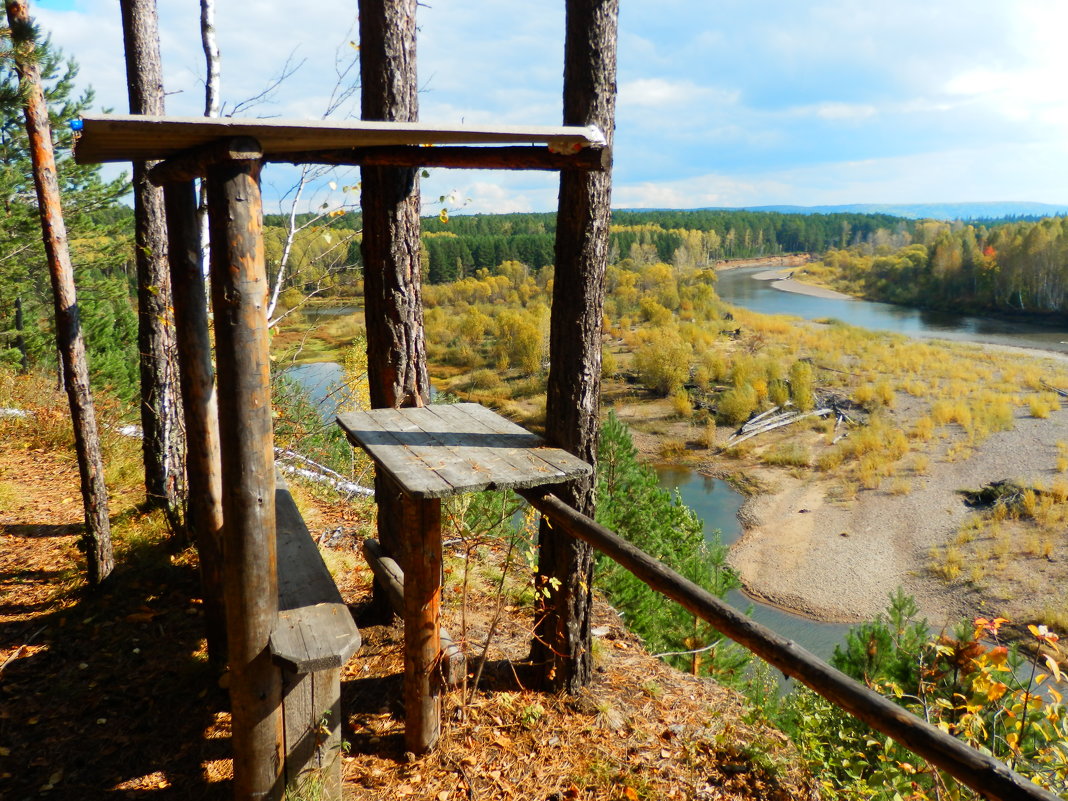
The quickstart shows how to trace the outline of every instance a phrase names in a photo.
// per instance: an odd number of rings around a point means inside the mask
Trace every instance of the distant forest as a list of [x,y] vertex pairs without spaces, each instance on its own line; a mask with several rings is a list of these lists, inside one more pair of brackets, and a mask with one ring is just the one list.
[[[764,212],[716,210],[659,210],[655,211],[617,211],[613,213],[610,246],[612,263],[627,258],[704,266],[721,259],[757,257],[784,253],[823,252],[830,248],[842,248],[871,241],[878,231],[909,236],[916,223],[893,216],[880,214],[819,214],[799,215]],[[524,213],[496,215],[453,215],[446,223],[436,217],[422,219],[424,276],[429,283],[446,283],[472,274],[479,269],[493,269],[507,261],[518,261],[537,271],[554,262],[555,213]],[[361,224],[360,214],[350,214],[335,221],[331,227],[358,230]],[[351,241],[347,258],[351,264],[361,266],[358,241]],[[281,216],[268,216],[266,225],[279,228],[285,221]]]

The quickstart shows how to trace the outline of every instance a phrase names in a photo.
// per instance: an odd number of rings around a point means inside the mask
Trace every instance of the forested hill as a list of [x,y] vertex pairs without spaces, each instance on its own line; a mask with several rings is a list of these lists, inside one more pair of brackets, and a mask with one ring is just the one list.
[[1031,202],[1004,201],[998,202],[923,203],[899,204],[863,204],[804,206],[793,205],[749,207],[748,211],[775,212],[787,214],[886,214],[909,219],[932,219],[948,221],[989,221],[1034,220],[1068,214],[1068,204],[1054,204]]
[[[703,266],[720,259],[755,257],[794,252],[818,252],[868,241],[880,230],[896,234],[910,233],[914,223],[885,214],[827,214],[793,215],[768,212],[708,210],[613,211],[610,241],[612,262],[632,256],[671,263],[682,259]],[[555,213],[524,213],[495,215],[479,214],[424,218],[422,239],[427,279],[432,283],[446,283],[483,268],[492,269],[507,261],[519,261],[537,271],[554,262]],[[358,229],[362,222],[358,213],[334,221],[334,227]],[[347,256],[352,263],[359,263],[359,247],[354,241]],[[282,217],[272,216],[266,219],[267,226],[284,225]]]

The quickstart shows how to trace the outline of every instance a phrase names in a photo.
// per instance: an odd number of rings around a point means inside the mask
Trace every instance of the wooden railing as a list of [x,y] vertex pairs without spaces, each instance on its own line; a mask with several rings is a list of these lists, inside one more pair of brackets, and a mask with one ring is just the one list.
[[1002,801],[1059,801],[1058,797],[1023,777],[998,760],[980,752],[921,719],[819,659],[795,643],[762,626],[586,516],[578,512],[546,490],[516,490],[553,524],[608,556],[658,592],[675,601],[771,665],[799,681],[866,724],[888,736],[985,797]]

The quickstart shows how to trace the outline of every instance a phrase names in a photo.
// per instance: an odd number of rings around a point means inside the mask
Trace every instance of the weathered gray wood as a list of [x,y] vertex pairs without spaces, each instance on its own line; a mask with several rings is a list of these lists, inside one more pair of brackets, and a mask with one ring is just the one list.
[[279,571],[279,616],[270,638],[271,653],[275,663],[299,674],[344,666],[360,645],[360,634],[284,482],[278,476],[275,500]]
[[282,671],[283,695],[283,715],[285,739],[285,757],[284,776],[286,786],[294,789],[299,798],[305,786],[314,783],[320,789],[316,797],[328,801],[341,801],[340,669],[334,668],[310,673],[297,673],[287,670]]
[[353,443],[365,449],[378,466],[394,478],[404,492],[415,498],[440,498],[464,492],[537,486],[560,482],[593,472],[589,465],[564,451],[546,446],[543,440],[476,404],[456,404],[407,409],[382,409],[338,415],[338,422]]
[[83,116],[83,129],[74,149],[77,163],[158,160],[221,138],[254,137],[262,144],[265,152],[279,156],[289,152],[377,146],[454,144],[544,144],[561,153],[604,144],[604,136],[596,128],[581,126],[491,126],[483,127],[427,124],[415,122],[267,120],[246,120],[231,118],[174,117],[92,114]]
[[617,562],[655,590],[709,623],[721,633],[744,646],[772,666],[797,679],[850,714],[897,741],[985,797],[1009,801],[1054,801],[1058,797],[1027,780],[993,757],[979,752],[830,666],[803,648],[749,618],[703,588],[683,577],[600,524],[580,513],[552,494],[521,490],[521,495],[551,521],[553,526],[591,545]]
[[[386,555],[378,541],[373,538],[368,538],[363,541],[362,548],[365,558],[375,577],[387,591],[391,604],[398,615],[402,614],[404,609],[404,574],[398,563]],[[449,687],[460,685],[465,677],[467,668],[466,656],[461,648],[450,635],[446,628],[442,626],[439,630],[441,653],[441,671],[442,681]]]

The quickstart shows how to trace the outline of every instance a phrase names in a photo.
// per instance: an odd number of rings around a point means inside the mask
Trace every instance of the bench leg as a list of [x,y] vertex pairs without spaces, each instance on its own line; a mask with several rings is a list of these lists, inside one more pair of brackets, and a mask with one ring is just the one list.
[[283,712],[285,751],[285,778],[287,787],[300,787],[314,783],[320,788],[322,801],[341,801],[340,671],[335,668],[309,673],[299,673],[283,670]]

